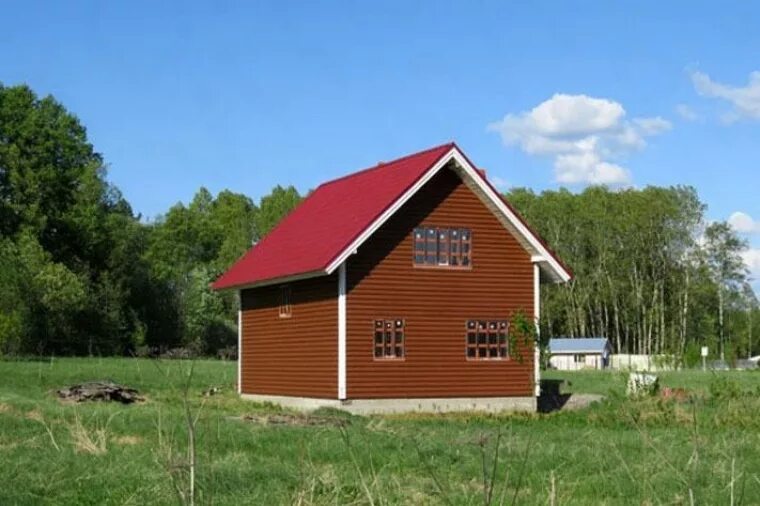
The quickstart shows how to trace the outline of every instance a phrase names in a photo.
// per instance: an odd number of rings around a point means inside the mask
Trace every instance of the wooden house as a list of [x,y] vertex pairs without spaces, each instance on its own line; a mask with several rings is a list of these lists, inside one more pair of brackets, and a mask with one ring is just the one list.
[[512,343],[518,349],[508,350],[511,318],[519,312],[538,319],[540,283],[571,280],[571,273],[453,142],[391,161],[324,183],[214,283],[214,289],[240,292],[238,388],[243,397],[306,409],[330,405],[357,412],[535,409],[538,379],[538,361],[533,344]]

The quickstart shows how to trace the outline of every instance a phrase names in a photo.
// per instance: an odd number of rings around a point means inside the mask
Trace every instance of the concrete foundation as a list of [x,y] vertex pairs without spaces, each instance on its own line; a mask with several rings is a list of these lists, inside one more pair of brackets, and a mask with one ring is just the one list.
[[533,412],[537,410],[536,397],[494,397],[472,398],[409,398],[387,399],[354,399],[342,401],[335,399],[328,399],[252,394],[241,394],[242,398],[262,403],[267,402],[302,411],[310,411],[322,407],[331,407],[359,415],[404,413],[415,412],[428,413],[465,412],[469,411],[494,413],[510,411]]

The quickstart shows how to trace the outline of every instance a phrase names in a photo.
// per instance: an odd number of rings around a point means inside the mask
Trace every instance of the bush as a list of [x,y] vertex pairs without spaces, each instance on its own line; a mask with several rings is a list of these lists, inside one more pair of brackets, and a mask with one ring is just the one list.
[[741,397],[743,394],[741,387],[736,381],[724,376],[718,376],[710,383],[709,388],[710,395],[715,399],[726,400],[732,400]]

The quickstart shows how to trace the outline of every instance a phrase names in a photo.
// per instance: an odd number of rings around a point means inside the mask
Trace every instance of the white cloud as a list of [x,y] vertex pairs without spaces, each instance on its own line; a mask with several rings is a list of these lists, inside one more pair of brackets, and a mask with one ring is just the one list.
[[760,70],[750,73],[747,85],[743,87],[727,85],[712,80],[709,75],[696,71],[691,73],[691,78],[697,92],[703,96],[725,100],[732,104],[734,110],[722,116],[724,121],[730,122],[743,117],[755,119],[760,119]]
[[755,233],[760,233],[760,222],[753,219],[749,214],[742,212],[735,212],[729,217],[728,222],[737,232],[750,234]]
[[488,125],[488,130],[498,132],[505,144],[517,146],[530,155],[549,156],[554,159],[555,181],[568,184],[598,184],[617,185],[631,183],[631,173],[616,162],[628,153],[643,149],[646,145],[645,137],[657,135],[671,128],[671,123],[660,117],[625,119],[625,110],[621,104],[612,100],[581,95],[557,94],[528,111],[517,114],[507,114],[502,120]]
[[695,121],[699,119],[699,115],[689,106],[685,104],[678,104],[675,108],[675,112],[683,119],[687,121]]
[[750,272],[750,277],[756,280],[760,279],[760,249],[748,249],[742,253],[743,260]]
[[638,126],[643,135],[657,135],[671,129],[671,123],[660,117],[652,117],[650,118],[637,118],[633,119],[633,123]]

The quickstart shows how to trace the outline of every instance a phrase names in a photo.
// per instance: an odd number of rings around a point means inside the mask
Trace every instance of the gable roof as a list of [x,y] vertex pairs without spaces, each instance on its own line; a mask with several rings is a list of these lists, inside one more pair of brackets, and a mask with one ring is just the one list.
[[515,235],[553,280],[566,281],[573,277],[571,273],[488,182],[482,173],[473,166],[454,143],[449,143],[369,168],[322,184],[276,226],[270,233],[254,246],[211,286],[218,290],[248,287],[330,274],[434,175],[452,161],[465,182],[485,201],[489,201],[489,207]]
[[549,349],[551,354],[574,353],[604,353],[608,346],[608,340],[605,338],[551,338],[549,342]]

